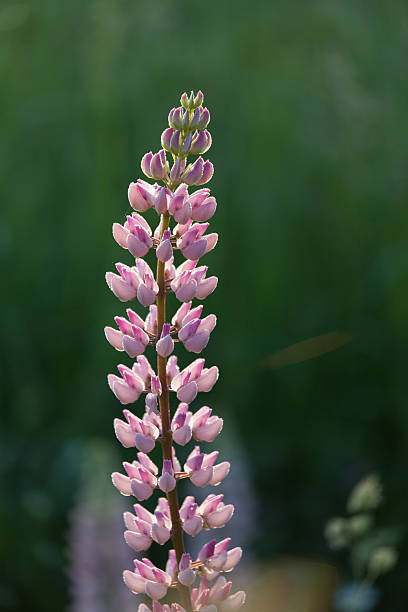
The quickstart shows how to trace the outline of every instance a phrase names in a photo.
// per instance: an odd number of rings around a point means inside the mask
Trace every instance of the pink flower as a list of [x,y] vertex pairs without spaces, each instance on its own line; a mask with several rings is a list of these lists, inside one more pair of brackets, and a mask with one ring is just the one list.
[[152,185],[140,179],[135,183],[130,183],[128,191],[128,196],[129,202],[133,209],[142,213],[152,207],[157,189],[157,185]]
[[176,481],[174,477],[174,471],[171,460],[163,460],[163,469],[162,474],[158,482],[159,488],[166,493],[173,490],[176,486]]
[[199,441],[212,442],[220,432],[223,426],[223,419],[216,416],[215,415],[211,416],[212,413],[212,409],[206,406],[202,406],[193,416],[191,422],[193,434],[194,438]]
[[122,463],[128,476],[116,472],[112,474],[112,480],[115,487],[124,495],[128,496],[133,494],[140,501],[147,499],[152,495],[153,491],[157,486],[157,479],[158,469],[156,465],[150,460],[146,454],[138,452],[138,460],[131,463],[126,462]]
[[164,231],[159,244],[157,247],[156,252],[157,259],[163,262],[169,261],[173,256],[173,249],[171,241],[171,234],[169,230]]
[[205,359],[197,359],[185,368],[172,379],[171,385],[171,389],[175,391],[179,400],[188,404],[191,403],[199,391],[210,391],[218,379],[219,372],[216,366],[208,369],[204,367]]
[[187,259],[195,261],[214,248],[218,239],[218,234],[213,233],[206,236],[203,235],[209,225],[208,223],[195,223],[189,226],[191,227],[177,240],[177,246],[181,251],[184,257]]
[[209,197],[210,191],[207,187],[194,192],[188,199],[192,209],[191,217],[193,221],[196,221],[201,223],[209,220],[214,214],[217,206],[216,201],[214,197]]
[[125,448],[135,447],[144,453],[148,453],[154,448],[156,440],[160,432],[159,428],[154,423],[152,418],[146,413],[142,420],[128,410],[123,411],[127,423],[119,419],[114,419],[114,427],[116,436]]
[[170,285],[175,294],[177,299],[182,302],[189,302],[194,298],[203,299],[214,291],[218,283],[218,279],[214,276],[206,278],[207,266],[196,267],[197,262],[188,260],[176,268],[176,274]]
[[228,551],[228,547],[230,542],[230,538],[227,538],[218,543],[213,539],[203,546],[198,555],[197,561],[201,561],[210,571],[209,575],[212,576],[212,573],[221,571],[226,572],[230,571],[237,565],[241,558],[242,554],[242,549],[238,547],[232,549]]
[[144,380],[133,370],[122,364],[117,367],[122,377],[122,378],[112,374],[108,374],[108,383],[112,391],[122,404],[134,403],[137,400],[144,389]]
[[215,465],[219,452],[215,451],[209,454],[201,453],[199,446],[196,446],[190,454],[184,466],[185,471],[189,476],[192,483],[199,487],[203,487],[211,484],[212,485],[216,486],[228,475],[230,468],[229,462],[225,462]]
[[173,577],[166,572],[158,568],[147,558],[140,560],[134,560],[135,567],[134,571],[124,570],[123,577],[125,583],[131,591],[137,594],[143,593],[156,600],[160,600],[165,596],[170,585]]
[[179,445],[184,446],[191,440],[192,434],[192,429],[190,424],[192,416],[192,413],[188,411],[188,404],[184,403],[180,403],[177,409],[174,414],[171,424],[171,428],[173,436],[173,440]]
[[[188,351],[196,353],[200,353],[207,345],[209,340],[211,331],[213,330],[216,324],[216,315],[209,315],[202,320],[199,318],[190,318],[187,316],[183,321],[181,329],[178,333],[178,337]],[[183,322],[187,319],[187,322]]]
[[184,553],[181,558],[179,566],[178,581],[182,584],[186,586],[191,586],[195,581],[196,575],[195,571],[191,567],[191,558],[189,554]]
[[184,608],[178,604],[174,603],[170,606],[166,604],[162,605],[158,602],[154,600],[152,610],[145,604],[141,604],[138,608],[138,612],[186,612]]
[[230,594],[232,583],[227,581],[224,576],[219,576],[211,588],[206,576],[201,576],[199,588],[192,589],[191,597],[193,609],[199,612],[205,612],[205,609],[209,610],[211,606],[214,606],[214,610],[222,612],[234,612],[240,608],[245,602],[245,593],[240,591],[231,596]]
[[163,497],[159,499],[154,515],[139,504],[134,504],[135,515],[130,512],[124,513],[124,519],[127,530],[124,535],[127,544],[137,551],[146,550],[150,547],[153,541],[163,544],[170,539],[171,523],[170,514],[167,500]]
[[170,324],[164,324],[162,329],[161,338],[157,341],[156,346],[156,350],[159,355],[163,357],[167,357],[173,352],[174,348],[174,342],[170,334]]
[[127,220],[123,226],[117,223],[113,223],[113,235],[117,243],[124,248],[128,249],[130,253],[136,257],[144,257],[153,245],[153,242],[151,238],[152,233],[150,227],[141,215],[134,213],[131,215],[127,216]]

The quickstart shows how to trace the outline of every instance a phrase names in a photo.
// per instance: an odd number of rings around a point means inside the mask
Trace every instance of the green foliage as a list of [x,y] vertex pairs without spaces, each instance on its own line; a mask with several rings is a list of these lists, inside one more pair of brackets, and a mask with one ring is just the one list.
[[[115,444],[111,425],[120,408],[105,384],[105,376],[118,362],[118,356],[106,343],[101,329],[123,310],[104,284],[104,272],[126,256],[111,238],[110,225],[128,212],[127,184],[140,176],[139,161],[145,151],[158,148],[168,109],[183,91],[203,89],[212,112],[211,131],[215,142],[209,156],[217,169],[211,185],[219,203],[213,229],[221,234],[219,247],[207,257],[213,273],[221,276],[218,290],[205,301],[205,312],[220,315],[206,359],[221,366],[223,377],[205,401],[235,426],[249,457],[259,504],[258,537],[252,547],[257,558],[267,560],[277,554],[326,554],[320,526],[339,506],[353,482],[370,469],[381,471],[387,484],[386,523],[406,521],[408,501],[403,494],[408,464],[408,412],[406,408],[406,360],[408,336],[407,190],[407,8],[405,2],[339,2],[335,0],[234,2],[220,1],[196,8],[183,0],[159,2],[143,0],[39,0],[34,4],[6,0],[0,10],[1,141],[3,150],[1,171],[0,259],[2,263],[2,388],[0,538],[5,566],[0,579],[0,608],[7,610],[63,610],[67,604],[65,541],[68,512],[74,502],[85,439],[96,436]],[[339,350],[273,371],[259,366],[268,356],[304,340],[343,329],[354,338]],[[405,611],[408,595],[402,558],[386,584],[382,610]],[[118,448],[124,460],[132,453]]]
[[361,480],[356,486],[355,486],[350,495],[347,504],[347,508],[350,513],[363,512],[374,510],[378,508],[382,500],[382,485],[377,474],[372,474]]
[[399,547],[403,534],[403,529],[397,526],[383,527],[378,527],[375,523],[374,511],[378,509],[383,499],[383,487],[378,474],[370,474],[359,481],[352,490],[347,500],[347,509],[350,516],[346,518],[340,517],[332,518],[327,524],[325,530],[325,537],[330,548],[334,550],[346,549],[349,554],[349,568],[345,583],[335,593],[336,610],[348,612],[367,612],[375,607],[380,595],[380,590],[373,587],[374,582],[382,575],[387,573],[394,568],[398,559],[397,544]]

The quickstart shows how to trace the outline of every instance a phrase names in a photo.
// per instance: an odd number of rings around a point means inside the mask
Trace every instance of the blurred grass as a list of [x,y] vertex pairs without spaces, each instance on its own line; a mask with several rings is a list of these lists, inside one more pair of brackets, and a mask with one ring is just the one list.
[[[226,427],[235,427],[249,454],[261,512],[253,552],[261,560],[278,553],[326,555],[321,529],[359,476],[374,469],[382,473],[389,496],[383,518],[391,522],[405,522],[408,506],[403,494],[407,469],[406,348],[408,339],[407,176],[407,3],[311,0],[208,3],[197,8],[183,0],[155,3],[144,0],[73,0],[67,4],[41,0],[34,4],[6,1],[0,10],[1,154],[0,260],[2,264],[1,459],[0,537],[5,565],[0,582],[0,607],[9,610],[63,610],[67,600],[64,548],[68,509],[73,505],[84,443],[90,435],[113,441],[111,421],[120,408],[106,387],[105,376],[119,360],[103,339],[102,327],[123,310],[104,285],[104,272],[126,256],[111,238],[111,223],[127,214],[127,183],[139,176],[139,161],[145,150],[157,150],[168,112],[184,89],[202,89],[212,113],[213,146],[210,157],[217,167],[212,187],[219,203],[213,226],[221,241],[206,262],[220,278],[219,288],[205,303],[205,313],[217,312],[219,323],[205,354],[209,364],[221,364],[222,378],[206,400],[215,410],[222,405]],[[340,350],[286,369],[260,370],[257,364],[283,347],[338,329],[348,330],[356,340]],[[402,576],[407,563],[404,550],[396,572],[386,580],[382,610],[404,611],[408,587]]]

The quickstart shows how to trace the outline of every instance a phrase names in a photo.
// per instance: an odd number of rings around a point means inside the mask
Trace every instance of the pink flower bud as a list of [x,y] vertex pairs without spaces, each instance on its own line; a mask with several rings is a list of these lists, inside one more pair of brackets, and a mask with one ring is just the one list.
[[216,571],[222,571],[227,561],[227,552],[223,550],[219,553],[214,555],[211,559],[208,560],[208,566],[212,569]]
[[195,335],[199,327],[201,322],[199,318],[195,318],[187,322],[187,324],[183,325],[178,334],[179,340],[183,342],[184,342],[189,338]]
[[206,347],[209,341],[210,333],[206,330],[204,330],[187,339],[184,343],[185,348],[189,351],[198,354]]
[[204,98],[204,96],[201,90],[199,90],[194,100],[194,107],[196,107],[196,108],[202,105]]
[[190,149],[192,142],[192,133],[190,132],[189,131],[183,142],[181,148],[181,152],[182,156],[183,156],[187,155],[190,151]]
[[188,185],[195,185],[202,184],[202,178],[204,169],[209,162],[204,163],[202,158],[200,156],[194,163],[193,165],[189,166],[185,174],[183,175],[182,180]]
[[132,374],[127,374],[126,381],[112,374],[108,375],[108,383],[112,391],[122,404],[126,404],[135,402],[139,398],[140,394],[143,390],[144,384],[142,380],[135,373],[134,376],[131,370],[128,371]]
[[157,411],[157,395],[153,393],[147,393],[145,401],[146,411],[156,413]]
[[178,181],[180,177],[181,173],[181,165],[180,158],[177,157],[173,164],[173,165],[170,172],[170,179],[173,183]]
[[159,245],[156,250],[156,255],[159,260],[163,262],[170,260],[173,255],[173,248],[170,239],[170,231],[166,230],[163,234],[163,237]]
[[169,112],[168,119],[169,125],[171,128],[171,125],[174,115],[176,109],[173,107]]
[[135,447],[134,433],[129,425],[125,423],[121,420],[116,418],[114,421],[114,425],[115,435],[125,448]]
[[214,291],[217,286],[218,282],[218,278],[214,276],[207,278],[202,280],[198,285],[196,293],[196,297],[199,299],[203,299],[209,295]]
[[112,481],[114,486],[119,490],[122,495],[128,496],[132,495],[131,485],[130,483],[130,479],[122,474],[116,472],[112,474]]
[[190,117],[188,109],[184,114],[182,120],[182,130],[185,131],[186,131],[189,126],[190,121]]
[[190,260],[197,261],[200,257],[206,253],[207,247],[207,239],[201,239],[193,242],[182,250],[183,256]]
[[184,531],[188,534],[193,537],[199,533],[202,530],[203,526],[203,521],[201,517],[199,516],[195,516],[191,518],[184,521],[183,526]]
[[179,130],[181,129],[182,119],[183,109],[180,107],[176,108],[175,108],[170,111],[169,118],[169,123],[170,127],[175,128],[173,129]]
[[156,298],[158,291],[155,291],[146,286],[145,284],[141,283],[137,290],[137,298],[140,303],[145,307],[153,304]]
[[196,108],[192,116],[190,124],[190,128],[191,130],[195,130],[198,126],[200,121],[201,113],[200,109],[198,108]]
[[132,548],[137,551],[142,551],[147,550],[151,547],[152,539],[145,535],[131,531],[125,531],[124,536],[126,543]]
[[153,488],[149,486],[149,484],[133,479],[131,482],[131,490],[134,496],[140,501],[146,500],[150,498],[153,492]]
[[113,236],[117,243],[124,248],[127,248],[126,241],[129,231],[123,227],[123,226],[118,223],[114,223],[112,227],[112,230]]
[[204,407],[195,413],[192,419],[193,434],[196,439],[201,441],[212,442],[222,429],[223,423],[223,419],[211,415],[211,409]]
[[135,257],[143,257],[149,251],[153,244],[152,240],[143,228],[137,226],[134,233],[129,233],[126,242],[126,246],[131,254]]
[[158,600],[162,599],[167,593],[167,586],[163,584],[152,581],[147,581],[145,585],[145,592],[150,598]]
[[163,162],[163,153],[159,152],[154,154],[151,160],[150,167],[152,179],[153,178],[156,180],[162,180],[165,178],[166,174],[165,164]]
[[187,223],[191,216],[191,207],[190,203],[186,200],[184,195],[175,193],[170,197],[169,208],[169,212],[174,216],[175,220],[179,223]]
[[212,177],[214,172],[214,168],[212,163],[208,160],[204,163],[202,173],[200,180],[195,183],[195,184],[200,185],[204,184],[210,181]]
[[155,304],[149,306],[149,313],[146,318],[144,327],[147,332],[153,335],[156,335],[157,331],[157,308]]
[[202,392],[202,391],[207,392],[211,390],[214,385],[217,381],[219,376],[219,371],[217,366],[212,366],[211,368],[203,370],[197,382],[198,390]]
[[163,132],[161,136],[161,142],[162,146],[165,150],[170,151],[170,146],[171,138],[174,132],[174,130],[170,127],[163,131]]
[[231,571],[239,562],[242,556],[242,550],[240,547],[236,547],[228,552],[227,555],[227,560],[222,569],[226,572]]
[[170,531],[166,527],[158,525],[156,522],[152,527],[151,532],[152,539],[156,542],[161,545],[165,544],[170,538]]
[[222,612],[235,612],[243,606],[245,602],[246,596],[244,591],[239,591],[234,594],[229,596],[226,600],[223,601],[222,606]]
[[109,287],[117,298],[121,301],[125,302],[135,298],[138,289],[131,285],[121,277],[111,272],[106,272],[106,281]]
[[179,572],[178,577],[178,581],[182,584],[186,586],[191,586],[195,581],[196,575],[194,571],[190,568],[189,568]]
[[115,349],[119,351],[124,351],[122,341],[123,334],[118,330],[113,329],[115,328],[109,327],[105,327],[104,330],[105,336],[108,341]]
[[138,432],[135,436],[135,444],[138,449],[139,450],[145,453],[148,453],[152,451],[155,446],[155,440],[152,438],[139,433]]
[[137,211],[144,212],[150,208],[150,204],[144,196],[139,184],[131,182],[129,186],[128,191],[128,196],[129,202],[133,209]]
[[137,594],[140,593],[144,593],[144,588],[145,582],[140,576],[129,570],[125,570],[123,573],[123,579],[126,585],[132,592]]
[[215,549],[216,541],[217,540],[213,539],[203,546],[199,552],[198,557],[199,560],[203,562],[207,561],[210,558],[214,555]]
[[234,510],[234,506],[231,504],[223,506],[219,509],[209,514],[206,518],[207,525],[211,528],[219,528],[224,527],[231,518],[233,514]]
[[156,343],[156,350],[158,354],[162,357],[167,357],[173,352],[174,348],[174,344],[173,340],[170,335],[170,324],[164,324],[163,326],[160,340]]
[[173,490],[176,486],[176,481],[174,477],[174,473],[172,465],[170,461],[164,459],[163,464],[163,470],[162,475],[159,480],[158,483],[159,488],[166,493]]
[[155,207],[157,214],[161,215],[166,213],[167,211],[167,192],[166,188],[163,187],[158,190],[155,202]]
[[181,136],[181,132],[178,128],[173,134],[171,138],[170,145],[170,151],[174,154],[178,154],[178,153],[180,149],[182,140]]
[[190,426],[186,424],[181,427],[177,429],[173,432],[173,440],[178,444],[182,446],[185,446],[191,439],[192,435],[192,431]]
[[230,463],[228,462],[222,462],[213,468],[213,474],[210,483],[214,486],[218,485],[228,474],[230,470]]
[[206,199],[200,204],[192,207],[192,219],[195,221],[202,222],[206,221],[211,218],[214,214],[216,209],[216,202],[215,198],[211,197]]
[[195,381],[191,381],[182,387],[177,391],[177,397],[179,401],[184,402],[188,404],[194,400],[197,395],[198,391],[197,385]]
[[161,383],[160,382],[160,378],[157,376],[152,376],[151,381],[151,392],[157,395],[161,395],[162,391]]
[[172,323],[175,327],[180,328],[181,328],[183,320],[187,315],[190,310],[191,306],[191,302],[186,302],[188,303],[183,303],[179,308],[175,314],[172,319]]
[[185,281],[175,292],[177,299],[182,302],[187,302],[192,300],[197,294],[197,283],[194,279],[190,279]]
[[196,486],[200,487],[204,487],[211,483],[213,476],[213,467],[208,467],[191,473],[190,478],[191,482]]
[[191,147],[190,148],[190,154],[203,154],[208,151],[212,143],[212,139],[210,134],[207,130],[203,130],[198,132],[193,138]]
[[180,102],[184,109],[188,109],[189,107],[189,98],[186,92],[184,92],[181,97]]
[[198,129],[202,129],[206,128],[210,121],[210,114],[207,108],[203,108],[200,114],[200,118],[199,122],[197,126]]
[[150,178],[152,178],[151,169],[151,164],[153,156],[153,152],[149,152],[144,155],[141,162],[141,168],[144,174]]

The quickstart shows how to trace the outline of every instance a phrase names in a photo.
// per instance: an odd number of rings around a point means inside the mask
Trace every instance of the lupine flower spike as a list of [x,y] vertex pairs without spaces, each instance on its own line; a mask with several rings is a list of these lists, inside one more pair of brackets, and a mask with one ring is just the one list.
[[[152,600],[151,606],[141,603],[138,612],[234,612],[244,604],[245,594],[242,590],[231,594],[231,583],[223,576],[239,562],[242,552],[239,547],[231,548],[229,538],[219,541],[210,538],[193,561],[185,546],[185,533],[192,538],[201,531],[225,526],[232,516],[235,507],[223,501],[223,495],[210,492],[200,505],[191,494],[179,505],[177,486],[179,480],[189,478],[192,484],[200,488],[218,485],[229,474],[230,463],[218,460],[218,450],[206,454],[196,444],[182,467],[177,458],[177,446],[185,446],[193,439],[197,442],[212,442],[222,430],[223,420],[206,405],[192,411],[191,404],[200,392],[210,391],[218,379],[218,366],[206,367],[204,358],[197,358],[180,371],[174,347],[183,345],[182,349],[198,355],[206,346],[217,322],[214,314],[203,314],[203,305],[193,305],[193,299],[202,300],[214,291],[218,282],[217,276],[207,276],[208,268],[200,260],[217,245],[218,235],[209,231],[209,221],[215,212],[217,204],[206,185],[213,175],[213,164],[202,157],[210,148],[212,140],[207,128],[211,114],[203,105],[203,93],[181,95],[181,105],[169,112],[169,127],[162,132],[160,152],[147,152],[141,160],[141,170],[150,182],[140,178],[129,185],[128,198],[132,210],[124,223],[113,223],[113,237],[130,255],[130,264],[116,263],[116,272],[106,272],[107,285],[121,302],[136,301],[149,311],[140,317],[131,306],[120,316],[115,317],[116,327],[106,326],[105,334],[109,344],[135,361],[128,365],[118,364],[119,375],[110,373],[108,380],[110,388],[122,405],[127,406],[144,396],[144,411],[123,410],[124,420],[117,418],[114,422],[115,435],[124,447],[137,449],[136,459],[124,463],[125,474],[115,472],[112,476],[113,485],[124,495],[135,497],[138,502],[149,499],[156,490],[160,496],[153,514],[136,502],[133,512],[125,512],[125,541],[137,552],[148,550],[153,543],[163,545],[171,541],[166,568],[159,569],[148,558],[136,559],[134,569],[123,571],[124,582],[133,593],[145,595]],[[181,304],[172,317],[166,311],[166,295],[172,292]],[[142,214],[152,208],[160,218],[155,230],[150,227]],[[157,466],[148,456],[157,444],[161,445],[162,459]],[[145,354],[150,349],[155,353],[157,369],[153,369]],[[170,605],[159,603],[170,591],[176,601]],[[156,260],[152,269],[143,258],[154,253]],[[170,408],[171,397],[175,404],[172,415]],[[189,192],[194,185],[200,188]]]

